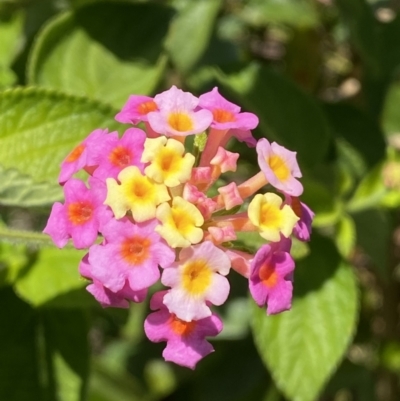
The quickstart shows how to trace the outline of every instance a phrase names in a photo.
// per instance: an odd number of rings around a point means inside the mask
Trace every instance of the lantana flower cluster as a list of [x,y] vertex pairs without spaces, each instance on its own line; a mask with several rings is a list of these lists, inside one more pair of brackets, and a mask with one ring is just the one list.
[[[290,309],[292,297],[294,261],[290,253],[292,235],[303,241],[309,241],[313,212],[298,199],[304,190],[300,181],[301,173],[294,152],[264,138],[256,141],[251,132],[258,124],[257,115],[246,112],[220,95],[217,88],[198,97],[174,87],[153,97],[132,95],[115,118],[118,122],[131,125],[122,135],[103,129],[94,130],[62,161],[59,182],[64,188],[65,203],[54,203],[45,231],[60,249],[70,240],[77,249],[88,249],[79,266],[80,275],[90,280],[87,289],[103,307],[128,307],[130,302],[143,302],[150,288],[160,280],[165,289],[153,294],[150,301],[152,311],[143,324],[145,332],[150,341],[167,343],[162,355],[167,360],[193,369],[199,360],[214,350],[206,337],[219,335],[224,325],[212,307],[221,305],[227,300],[230,288],[227,276],[232,268],[248,280],[250,294],[258,305],[265,308],[267,314],[275,314]],[[228,151],[225,146],[232,137],[250,147],[255,147],[260,172],[243,182],[233,182],[220,186],[226,172],[235,172],[240,154]],[[257,231],[266,243],[254,254],[236,248],[237,232]],[[83,170],[87,173],[87,183],[73,176]],[[190,152],[185,148],[185,142],[195,143]],[[194,141],[186,140],[189,135],[195,135]]]

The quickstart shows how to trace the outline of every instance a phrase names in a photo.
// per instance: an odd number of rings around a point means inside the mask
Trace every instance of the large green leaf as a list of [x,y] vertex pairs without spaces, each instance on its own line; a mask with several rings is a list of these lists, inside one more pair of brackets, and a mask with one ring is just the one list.
[[199,0],[195,2],[187,2],[186,6],[175,20],[172,25],[170,34],[166,43],[167,50],[168,50],[172,60],[179,70],[186,73],[195,65],[205,51],[210,40],[217,14],[221,5],[221,0]]
[[108,3],[102,2],[88,5],[78,9],[73,13],[62,14],[49,23],[38,38],[31,55],[28,70],[28,79],[31,84],[36,84],[98,99],[112,104],[120,108],[130,94],[150,94],[157,85],[166,65],[166,57],[163,51],[163,41],[168,29],[172,9],[154,4]]
[[62,198],[62,191],[61,187],[55,185],[47,182],[35,183],[33,177],[21,174],[15,169],[11,169],[5,170],[0,164],[0,204],[10,206],[29,207],[40,206],[54,202]]
[[17,297],[8,286],[0,289],[0,319],[1,323],[0,336],[0,399],[10,401],[36,401],[41,400],[41,395],[39,382],[38,363],[35,340],[35,318],[34,311],[24,302]]
[[325,104],[324,107],[336,137],[344,139],[359,152],[368,166],[372,166],[381,161],[385,156],[386,145],[383,133],[376,121],[367,114],[354,107],[343,103],[341,104]]
[[[29,269],[22,277],[18,279],[15,285],[15,289],[20,296],[34,306],[39,306],[47,304],[52,305],[51,302],[60,298],[62,302],[58,301],[57,306],[80,306],[88,301],[78,290],[85,286],[86,281],[79,276],[78,269],[78,265],[84,253],[73,249],[66,249],[42,248],[38,253],[36,259],[32,264]],[[67,298],[71,294],[70,299]]]
[[266,316],[265,310],[254,306],[253,329],[256,344],[262,358],[271,372],[279,388],[292,401],[313,401],[340,361],[354,333],[357,318],[358,302],[356,280],[351,268],[341,260],[334,246],[329,240],[314,235],[311,244],[311,252],[307,257],[299,261],[296,268],[294,281],[295,293],[292,310],[275,316]]
[[260,128],[265,136],[298,153],[299,165],[314,166],[324,158],[328,148],[330,135],[328,123],[322,111],[316,102],[287,79],[267,68],[256,64],[252,64],[238,73],[228,75],[220,73],[219,78],[225,87],[233,92],[248,110],[258,115],[260,119]]
[[[113,118],[115,111],[111,108],[100,103],[83,98],[69,96],[48,90],[32,88],[18,89],[6,91],[0,94],[0,164],[7,169],[12,168],[17,169],[22,174],[31,176],[36,184],[45,181],[56,182],[59,171],[59,165],[66,155],[93,130],[97,128],[108,128],[113,129],[117,126]],[[54,197],[53,189],[49,194]]]

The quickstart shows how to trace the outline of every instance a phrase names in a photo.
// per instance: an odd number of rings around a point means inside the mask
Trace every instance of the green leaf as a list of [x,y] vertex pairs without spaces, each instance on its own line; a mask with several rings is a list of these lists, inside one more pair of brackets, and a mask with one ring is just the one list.
[[389,135],[399,133],[400,131],[400,114],[398,111],[400,107],[400,82],[393,82],[390,86],[387,92],[383,108],[382,123],[385,133]]
[[221,0],[199,0],[195,2],[187,2],[185,7],[173,22],[169,36],[166,43],[166,47],[173,62],[182,73],[187,73],[199,60],[205,51],[210,40],[214,26],[214,23],[221,5]]
[[333,128],[334,135],[338,138],[342,138],[360,153],[363,158],[365,163],[370,167],[381,161],[386,156],[386,145],[383,133],[376,121],[369,115],[350,105],[337,103],[338,104],[325,104],[324,109]]
[[256,344],[263,360],[271,372],[277,385],[286,397],[294,401],[314,401],[340,361],[354,333],[357,319],[358,301],[356,280],[351,267],[341,260],[333,244],[327,239],[314,235],[311,244],[311,252],[307,257],[299,261],[296,268],[294,281],[295,293],[292,310],[275,316],[266,316],[265,309],[254,306],[253,329]]
[[71,249],[63,249],[43,248],[38,252],[36,260],[32,264],[29,269],[22,277],[18,279],[15,285],[16,292],[25,300],[34,306],[52,306],[51,301],[56,302],[58,297],[64,301],[56,303],[57,306],[63,305],[67,307],[74,307],[87,305],[87,299],[81,295],[76,296],[77,291],[86,285],[86,281],[79,276],[78,269],[79,263],[85,252]]
[[10,287],[0,288],[0,319],[1,323],[0,338],[0,352],[1,356],[0,361],[0,399],[12,401],[36,401],[41,400],[41,394],[39,382],[38,367],[35,339],[36,323],[34,312],[29,306],[15,295]]
[[353,250],[356,242],[356,229],[354,221],[351,216],[347,215],[342,215],[336,227],[336,233],[335,240],[339,251],[344,258],[348,258]]
[[391,226],[390,219],[388,212],[378,209],[369,209],[353,214],[356,227],[357,235],[357,243],[371,259],[379,275],[386,281],[389,277],[389,259],[388,261]]
[[272,23],[279,24],[287,24],[293,27],[305,29],[317,26],[319,22],[317,10],[314,4],[309,0],[271,0],[267,1],[261,0],[253,0],[248,2],[241,13],[241,17],[246,20],[249,24],[259,27]]
[[315,101],[287,79],[267,68],[256,64],[251,65],[238,73],[228,75],[221,73],[217,75],[225,87],[233,92],[248,110],[256,114],[260,120],[260,128],[270,141],[276,141],[280,144],[297,153],[300,166],[314,166],[323,160],[328,149],[330,137],[329,127],[323,112]]
[[386,188],[382,179],[382,169],[383,165],[379,164],[367,173],[361,181],[355,191],[352,197],[349,201],[346,206],[346,210],[350,212],[355,212],[369,208],[377,205],[387,193],[387,188]]
[[38,38],[32,51],[28,67],[28,83],[62,90],[73,94],[84,95],[121,107],[130,94],[150,94],[157,86],[166,66],[166,56],[163,51],[163,40],[167,33],[172,12],[169,8],[152,3],[142,4],[100,2],[84,6],[73,13],[69,13],[58,16],[49,23]]
[[33,177],[21,174],[17,169],[10,169],[6,170],[0,166],[0,204],[9,206],[28,207],[42,206],[62,199],[62,190],[60,186],[45,182],[39,183],[35,183]]
[[2,18],[0,22],[0,36],[1,40],[0,53],[0,66],[9,66],[13,60],[16,54],[19,45],[21,45],[22,38],[23,18],[22,12],[17,13],[13,13],[8,19]]
[[[56,397],[60,401],[82,401],[86,399],[86,393],[89,374],[90,351],[88,341],[89,324],[87,315],[84,311],[77,309],[70,310],[62,309],[41,310],[45,351],[47,358],[47,377],[49,381],[47,385],[48,396],[50,401]],[[55,390],[57,394],[51,394]]]
[[[9,90],[0,94],[0,158],[2,166],[6,169],[17,169],[24,175],[30,175],[37,184],[44,181],[56,182],[59,172],[59,165],[67,154],[93,130],[97,128],[104,128],[115,129],[117,125],[113,118],[116,112],[111,108],[95,101],[90,101],[84,98],[68,96],[60,93],[48,90],[33,88],[23,89],[19,88],[14,90]],[[54,198],[54,188],[49,192],[50,198]]]

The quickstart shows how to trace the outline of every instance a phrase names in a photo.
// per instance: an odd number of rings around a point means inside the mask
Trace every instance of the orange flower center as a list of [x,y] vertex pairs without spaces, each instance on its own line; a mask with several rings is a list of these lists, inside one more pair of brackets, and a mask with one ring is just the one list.
[[155,102],[151,100],[152,101],[149,101],[142,103],[138,106],[138,110],[139,114],[145,115],[149,113],[150,112],[155,111],[157,110],[157,106]]
[[259,277],[262,282],[266,287],[271,288],[275,286],[278,280],[278,276],[274,268],[270,265],[266,263],[264,263],[261,267],[259,271]]
[[72,162],[76,161],[81,155],[83,152],[85,148],[85,146],[84,144],[80,144],[70,153],[66,159],[66,161],[71,163]]
[[212,112],[214,119],[216,122],[221,123],[233,122],[236,121],[235,115],[229,111],[221,109],[214,109]]
[[109,159],[112,164],[119,167],[123,168],[129,166],[131,163],[131,155],[130,150],[126,148],[121,145],[120,145],[113,149],[113,150],[109,156]]
[[121,249],[121,254],[124,260],[130,264],[135,265],[140,264],[148,258],[149,254],[149,249],[151,242],[149,239],[138,236],[126,239],[122,244]]
[[82,202],[77,202],[69,204],[67,213],[69,221],[75,225],[84,225],[87,221],[91,220],[93,213],[93,206],[90,202],[86,201],[80,201]]
[[194,329],[196,325],[196,321],[186,322],[178,318],[174,315],[172,315],[171,318],[170,322],[170,326],[173,332],[178,335],[183,336],[188,336]]

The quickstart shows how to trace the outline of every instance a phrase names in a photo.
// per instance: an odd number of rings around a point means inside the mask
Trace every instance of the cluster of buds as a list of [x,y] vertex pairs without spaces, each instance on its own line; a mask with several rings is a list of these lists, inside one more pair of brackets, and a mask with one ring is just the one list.
[[[304,189],[297,178],[301,177],[295,153],[265,139],[255,140],[250,132],[258,125],[258,118],[252,113],[241,112],[240,108],[222,97],[216,88],[198,97],[174,87],[153,97],[131,96],[115,118],[120,123],[142,126],[128,128],[121,137],[115,132],[99,129],[94,131],[68,155],[61,165],[59,180],[64,189],[65,203],[54,203],[45,231],[60,249],[71,239],[75,248],[88,249],[79,266],[80,274],[91,282],[86,288],[103,307],[129,307],[129,301],[141,302],[146,298],[149,288],[161,279],[165,290],[154,293],[150,301],[152,312],[145,320],[144,331],[152,342],[168,342],[162,356],[167,360],[191,368],[214,349],[205,337],[216,336],[222,329],[222,321],[211,308],[226,302],[230,288],[227,276],[231,268],[248,279],[250,293],[258,305],[266,308],[267,314],[275,314],[291,308],[294,262],[290,254],[292,234],[302,241],[309,241],[313,212],[298,199]],[[239,154],[226,150],[225,146],[232,136],[257,150],[260,171],[243,183],[232,182],[216,189],[223,173],[236,171]],[[257,231],[266,242],[255,255],[235,248],[237,233],[242,231]],[[185,150],[185,142],[188,135],[195,135],[192,153]],[[87,184],[73,175],[83,169],[88,175]],[[274,192],[258,193],[267,183]],[[218,195],[209,196],[210,190]]]

